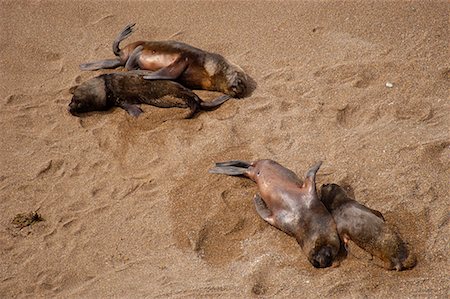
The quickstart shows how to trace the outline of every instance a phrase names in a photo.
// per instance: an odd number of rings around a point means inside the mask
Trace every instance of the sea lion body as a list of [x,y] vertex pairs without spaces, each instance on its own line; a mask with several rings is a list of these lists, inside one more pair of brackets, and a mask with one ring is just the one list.
[[396,231],[385,222],[384,218],[380,212],[367,207],[350,198],[346,193],[343,188],[335,184],[322,185],[321,192],[321,200],[332,215],[336,223],[338,232],[345,244],[350,240],[363,249],[382,260],[385,268],[390,270],[395,269],[398,271],[411,268],[416,264],[416,259],[413,253],[411,253]]
[[244,97],[247,93],[248,77],[240,67],[230,62],[220,55],[202,50],[181,42],[169,40],[170,41],[139,41],[131,43],[121,49],[119,47],[120,42],[132,33],[134,24],[126,26],[113,43],[113,50],[118,58],[98,61],[79,65],[82,70],[93,70],[123,66],[130,70],[137,69],[152,71],[153,73],[144,77],[150,80],[167,79],[174,80],[191,89],[201,89],[222,92],[236,98]]
[[299,179],[295,173],[272,160],[260,160],[247,164],[242,161],[232,161],[220,163],[216,163],[216,167],[210,170],[211,173],[219,173],[231,175],[242,175],[256,182],[259,192],[254,198],[254,204],[257,212],[265,221],[295,238],[313,266],[319,268],[330,267],[338,255],[340,247],[340,243],[335,224],[331,216],[317,196],[315,185],[315,176],[321,164],[317,164],[308,171],[304,183]]
[[115,106],[121,107],[129,112],[132,116],[137,116],[143,111],[136,105],[141,104],[146,104],[158,107],[165,108],[177,107],[182,108],[190,108],[190,112],[186,118],[192,117],[199,109],[207,110],[215,108],[230,98],[228,95],[221,96],[210,102],[204,102],[194,93],[189,89],[176,82],[165,80],[144,80],[141,71],[134,71],[132,72],[127,72],[104,74],[93,78],[83,83],[74,89],[72,99],[69,105],[69,112],[75,115],[86,112],[107,110]]

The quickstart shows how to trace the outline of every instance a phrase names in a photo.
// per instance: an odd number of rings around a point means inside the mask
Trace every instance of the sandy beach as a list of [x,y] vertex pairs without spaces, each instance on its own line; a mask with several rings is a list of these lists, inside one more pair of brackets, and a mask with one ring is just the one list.
[[[449,3],[445,1],[75,1],[0,1],[0,298],[316,298],[447,298],[450,292],[449,238],[450,124]],[[215,162],[234,159],[249,160],[274,159],[303,177],[309,166],[322,159],[323,164],[318,173],[317,184],[335,183],[350,186],[357,201],[381,212],[388,223],[394,226],[416,254],[419,261],[414,269],[400,272],[381,269],[370,255],[351,243],[349,256],[337,267],[313,269],[294,239],[260,219],[251,201],[258,188],[251,180],[208,174]],[[135,22],[137,31],[122,44],[140,40],[177,40],[223,56],[242,67],[258,85],[249,97],[230,100],[214,111],[202,112],[192,119],[184,119],[187,109],[162,109],[142,104],[145,113],[135,119],[120,108],[76,117],[66,111],[71,98],[69,88],[107,71],[81,72],[79,63],[113,57],[111,43],[126,24]],[[36,211],[45,220],[18,227],[15,215]],[[212,100],[219,93],[195,90],[204,100]]]

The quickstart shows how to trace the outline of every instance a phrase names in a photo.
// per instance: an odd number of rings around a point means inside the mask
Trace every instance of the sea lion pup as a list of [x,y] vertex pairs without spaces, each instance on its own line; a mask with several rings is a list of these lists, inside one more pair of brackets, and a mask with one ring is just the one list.
[[86,112],[107,110],[115,106],[123,108],[130,114],[136,117],[143,112],[136,104],[147,104],[163,108],[179,107],[180,108],[190,108],[190,111],[186,118],[190,118],[199,110],[211,110],[219,106],[230,98],[227,94],[217,98],[210,102],[203,102],[197,95],[187,88],[178,83],[167,80],[145,80],[142,76],[142,71],[135,71],[131,72],[127,72],[104,74],[93,78],[81,84],[73,89],[73,96],[69,106],[69,112],[75,115]]
[[125,39],[132,34],[135,24],[130,24],[124,28],[122,32],[118,35],[113,44],[113,52],[118,58],[85,63],[80,65],[81,70],[93,70],[115,68],[119,66],[125,66],[128,70],[139,69],[153,71],[153,73],[145,76],[146,79],[153,80],[167,79],[176,81],[191,89],[201,89],[222,92],[236,98],[244,97],[247,93],[248,77],[240,67],[226,60],[223,56],[196,48],[184,43],[175,41],[140,41],[134,42],[120,49],[119,45],[121,41]]
[[330,214],[318,198],[315,185],[316,174],[322,162],[317,163],[309,169],[303,183],[293,172],[272,160],[260,160],[250,163],[243,161],[236,160],[216,164],[209,172],[236,176],[244,176],[256,182],[260,193],[255,195],[253,200],[257,212],[265,221],[295,238],[312,265],[317,268],[329,267],[337,257],[340,249],[340,241],[335,224]]
[[395,269],[398,271],[414,267],[416,263],[416,258],[414,254],[408,250],[407,246],[401,239],[399,235],[385,222],[384,218],[380,212],[369,208],[348,197],[343,188],[335,184],[327,184],[322,186],[321,191],[321,200],[332,215],[336,223],[338,232],[345,245],[351,240],[363,249],[382,260],[385,268],[391,270]]

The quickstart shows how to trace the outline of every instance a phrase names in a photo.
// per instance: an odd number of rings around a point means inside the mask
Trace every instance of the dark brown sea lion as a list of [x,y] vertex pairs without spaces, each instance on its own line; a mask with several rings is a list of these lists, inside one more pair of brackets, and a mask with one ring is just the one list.
[[398,271],[414,267],[416,263],[416,256],[409,250],[396,231],[386,223],[382,214],[378,211],[369,208],[348,197],[343,188],[335,184],[322,185],[321,192],[321,200],[332,215],[336,223],[338,232],[345,245],[351,240],[366,251],[382,260],[385,268],[390,270],[395,269]]
[[231,96],[225,95],[221,96],[210,102],[204,102],[194,93],[189,89],[176,82],[165,80],[143,80],[142,71],[134,71],[132,72],[127,72],[104,74],[93,78],[81,84],[73,89],[73,96],[68,110],[74,115],[86,112],[107,110],[115,106],[123,108],[130,114],[137,117],[142,111],[136,104],[147,104],[163,108],[177,107],[182,108],[190,108],[190,111],[186,118],[190,118],[199,110],[211,110],[228,100]]
[[293,172],[272,160],[260,160],[250,163],[243,161],[237,160],[219,163],[215,167],[211,169],[209,173],[243,176],[249,178],[258,184],[259,194],[255,195],[253,200],[257,212],[265,221],[295,238],[312,265],[317,268],[330,267],[337,257],[340,249],[340,241],[335,224],[330,214],[318,198],[315,185],[316,174],[322,162],[318,163],[309,169],[303,183]]
[[123,31],[118,35],[113,44],[113,52],[119,58],[86,63],[80,65],[81,70],[93,70],[113,68],[120,66],[125,66],[128,70],[139,69],[153,71],[153,73],[145,76],[145,78],[150,80],[165,79],[174,80],[191,89],[201,89],[222,92],[236,98],[244,97],[247,93],[248,85],[248,77],[240,67],[230,62],[220,55],[202,50],[181,42],[173,41],[138,41],[130,44],[121,49],[119,47],[120,42],[129,36],[133,31],[134,23],[125,27]]

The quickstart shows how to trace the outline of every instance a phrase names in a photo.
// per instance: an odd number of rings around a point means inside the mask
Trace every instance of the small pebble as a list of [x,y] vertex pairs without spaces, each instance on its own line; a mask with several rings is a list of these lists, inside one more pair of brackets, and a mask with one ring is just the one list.
[[385,85],[386,87],[391,88],[393,87],[393,83],[389,82],[388,81]]

